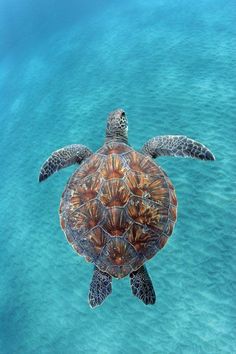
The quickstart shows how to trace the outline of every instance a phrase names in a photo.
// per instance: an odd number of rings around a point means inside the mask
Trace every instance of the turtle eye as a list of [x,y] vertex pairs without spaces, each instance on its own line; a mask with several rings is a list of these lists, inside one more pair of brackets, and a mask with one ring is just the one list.
[[121,117],[125,117],[125,112],[122,112],[121,115]]

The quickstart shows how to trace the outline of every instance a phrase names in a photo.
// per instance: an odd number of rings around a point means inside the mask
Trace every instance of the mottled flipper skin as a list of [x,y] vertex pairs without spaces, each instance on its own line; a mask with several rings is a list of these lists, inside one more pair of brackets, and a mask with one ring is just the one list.
[[131,273],[130,276],[131,287],[133,295],[137,297],[145,303],[146,305],[151,304],[155,304],[156,298],[156,297],[152,282],[145,266],[141,266],[137,271]]
[[168,136],[163,136],[155,137],[147,141],[142,148],[141,152],[154,158],[161,156],[166,156],[187,157],[194,158],[202,160],[215,160],[215,158],[211,151],[204,145],[189,138],[185,136],[166,135]]
[[71,145],[65,146],[65,147],[54,152],[50,156],[45,162],[42,167],[40,171],[39,180],[39,182],[46,180],[47,178],[55,172],[61,169],[69,166],[73,164],[79,164],[86,158],[92,155],[93,153],[90,149],[83,145],[79,144],[73,144]]
[[102,303],[109,294],[111,294],[112,290],[112,285],[111,287],[112,280],[112,276],[107,273],[101,271],[95,266],[93,275],[92,280],[90,285],[89,296],[89,303],[92,308],[93,308],[102,304]]

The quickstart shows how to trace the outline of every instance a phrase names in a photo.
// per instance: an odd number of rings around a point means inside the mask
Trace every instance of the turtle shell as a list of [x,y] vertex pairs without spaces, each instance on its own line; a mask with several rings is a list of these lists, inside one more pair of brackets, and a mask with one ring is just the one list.
[[177,203],[174,187],[163,170],[154,163],[152,159],[134,150],[129,146],[123,143],[113,143],[106,144],[94,154],[83,162],[69,180],[62,197],[60,207],[60,222],[67,239],[77,253],[86,257],[87,260],[92,262],[101,270],[106,272],[115,277],[121,278],[140,267],[147,260],[152,258],[166,243],[173,230],[176,219]]

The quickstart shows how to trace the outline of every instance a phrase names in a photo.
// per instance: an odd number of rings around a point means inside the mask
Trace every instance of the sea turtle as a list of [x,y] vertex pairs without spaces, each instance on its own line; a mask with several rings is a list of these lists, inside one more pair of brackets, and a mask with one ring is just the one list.
[[89,303],[91,307],[99,306],[112,291],[112,277],[121,278],[129,275],[133,294],[147,304],[154,304],[156,297],[152,282],[144,263],[155,255],[159,250],[163,248],[172,232],[176,221],[177,201],[174,187],[165,172],[152,159],[161,156],[173,156],[190,157],[205,160],[215,160],[214,156],[207,147],[185,136],[165,136],[155,137],[147,141],[139,152],[135,151],[128,143],[128,122],[127,117],[123,109],[117,109],[108,115],[105,144],[94,154],[88,147],[78,144],[70,145],[56,151],[46,160],[41,169],[39,177],[40,182],[46,179],[56,171],[73,164],[82,164],[71,176],[62,195],[59,212],[61,226],[68,241],[77,253],[85,257],[87,261],[94,263],[94,270],[89,292]]

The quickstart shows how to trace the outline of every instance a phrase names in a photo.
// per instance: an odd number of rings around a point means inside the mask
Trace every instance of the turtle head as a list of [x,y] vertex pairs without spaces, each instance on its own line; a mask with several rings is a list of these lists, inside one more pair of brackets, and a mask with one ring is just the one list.
[[125,111],[122,109],[117,109],[109,114],[107,122],[106,135],[106,141],[115,141],[127,143],[128,141],[128,120],[126,116]]

